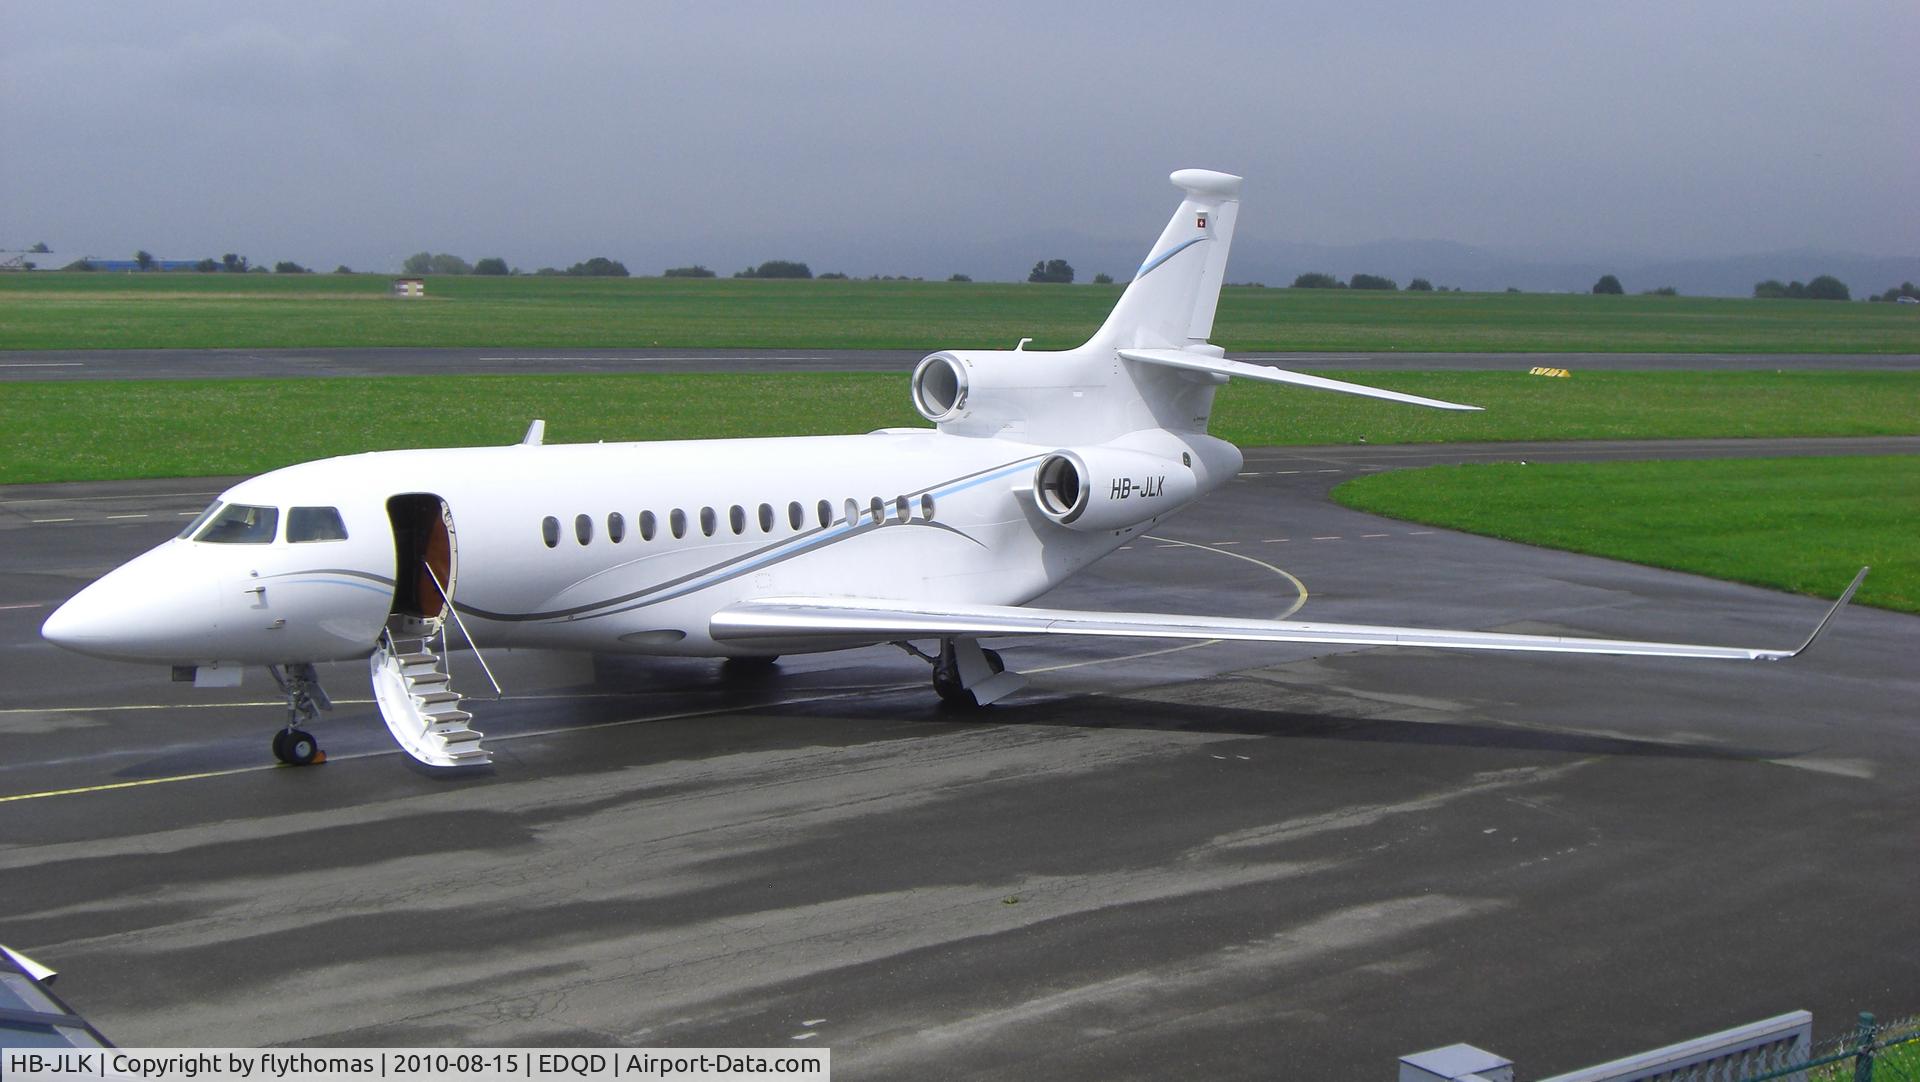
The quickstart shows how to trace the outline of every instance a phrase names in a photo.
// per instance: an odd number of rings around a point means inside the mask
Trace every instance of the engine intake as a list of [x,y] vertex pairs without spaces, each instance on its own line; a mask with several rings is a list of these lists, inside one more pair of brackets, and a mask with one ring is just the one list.
[[954,354],[942,352],[926,356],[915,369],[911,384],[913,401],[917,410],[927,419],[937,423],[948,420],[966,409],[969,381],[965,366]]
[[1105,447],[1054,452],[1039,463],[1034,476],[1033,497],[1039,513],[1057,524],[1075,530],[1091,532],[1126,529],[1173,510],[1195,497],[1197,482],[1191,469],[1179,462],[1144,452]]

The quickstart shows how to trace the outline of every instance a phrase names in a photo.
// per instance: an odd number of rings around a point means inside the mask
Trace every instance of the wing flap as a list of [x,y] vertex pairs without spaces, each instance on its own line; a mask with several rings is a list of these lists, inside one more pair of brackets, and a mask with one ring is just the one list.
[[[917,604],[868,598],[764,598],[738,603],[714,613],[709,626],[714,640],[779,640],[885,641],[955,636],[1050,635],[1201,639],[1356,646],[1399,646],[1450,649],[1740,660],[1779,660],[1794,657],[1814,641],[1786,650],[1662,642],[1517,634],[1481,631],[1271,620],[1251,620],[1154,613],[1098,612],[964,604]],[[1814,639],[1852,595],[1851,587],[1816,629]]]
[[1482,407],[1450,402],[1296,372],[1279,368],[1217,357],[1185,350],[1169,349],[1120,349],[1117,354],[1125,360],[1226,376],[1326,390],[1451,411],[1480,411]]

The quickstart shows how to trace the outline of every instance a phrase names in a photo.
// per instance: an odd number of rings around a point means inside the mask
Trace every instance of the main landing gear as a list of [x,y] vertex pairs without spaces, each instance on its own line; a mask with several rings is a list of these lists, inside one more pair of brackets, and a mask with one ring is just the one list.
[[267,666],[286,698],[288,709],[288,721],[286,727],[274,735],[271,749],[278,760],[288,765],[301,766],[324,762],[326,757],[314,737],[301,726],[312,724],[321,710],[332,710],[332,703],[320,685],[313,664],[299,663],[285,666]]
[[895,644],[932,664],[932,686],[943,702],[952,707],[967,709],[985,706],[1023,687],[1026,681],[1020,673],[1008,671],[999,652],[980,647],[976,638],[959,636],[941,640],[940,652],[937,656],[926,653],[905,642]]

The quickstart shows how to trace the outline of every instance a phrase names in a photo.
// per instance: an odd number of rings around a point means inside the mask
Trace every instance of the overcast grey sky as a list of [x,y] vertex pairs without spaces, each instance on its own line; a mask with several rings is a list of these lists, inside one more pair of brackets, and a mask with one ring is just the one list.
[[1920,254],[1920,4],[1900,3],[1148,3],[740,4],[355,2],[103,4],[0,1],[0,249],[46,240],[59,251],[125,259],[138,247],[172,259],[227,252],[381,271],[418,249],[503,257],[527,269],[606,253],[645,273],[696,260],[726,272],[754,259],[896,251],[926,260],[983,239],[1064,231],[1148,243],[1173,206],[1168,171],[1197,165],[1246,175],[1241,237],[1332,244],[1429,237],[1546,256],[1711,256],[1807,246],[1889,255]]

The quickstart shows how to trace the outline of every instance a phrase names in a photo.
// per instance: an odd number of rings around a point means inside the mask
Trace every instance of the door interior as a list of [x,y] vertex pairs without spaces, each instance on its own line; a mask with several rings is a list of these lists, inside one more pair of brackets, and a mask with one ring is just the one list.
[[451,511],[443,499],[434,494],[418,493],[393,496],[387,503],[393,530],[396,558],[393,615],[422,620],[436,620],[444,615],[443,588],[448,599],[455,591],[456,549]]

